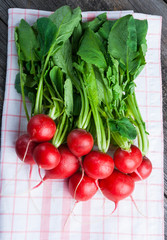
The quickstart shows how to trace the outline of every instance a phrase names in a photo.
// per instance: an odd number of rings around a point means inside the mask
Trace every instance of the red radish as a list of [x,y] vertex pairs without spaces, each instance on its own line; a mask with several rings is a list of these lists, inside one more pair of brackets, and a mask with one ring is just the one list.
[[134,189],[135,185],[133,180],[130,176],[120,172],[121,171],[115,170],[114,170],[112,174],[107,178],[100,180],[99,181],[99,186],[104,196],[115,203],[115,208],[113,212],[116,210],[119,201],[131,195]]
[[140,165],[142,161],[142,154],[139,148],[133,145],[132,144],[130,151],[127,151],[123,150],[120,148],[117,149],[114,154],[114,161],[116,168],[120,171],[124,173],[131,173],[135,171]]
[[[21,159],[19,160],[23,160],[24,156],[27,146],[28,142],[29,142],[30,138],[28,134],[23,134],[25,135],[21,135],[17,140],[15,145],[15,149],[17,156]],[[27,153],[25,157],[24,162],[31,165],[35,164],[35,162],[33,158],[33,150],[37,145],[37,143],[33,142],[31,142],[28,149]]]
[[45,181],[49,179],[63,179],[67,178],[71,176],[78,170],[80,165],[78,160],[77,157],[72,154],[66,145],[61,145],[58,149],[61,156],[60,161],[60,163],[54,168],[50,170],[45,170],[45,175],[41,182],[32,189],[34,189],[38,187]]
[[59,164],[60,160],[60,154],[57,148],[52,144],[48,142],[47,142],[39,144],[37,147],[36,146],[33,152],[33,156],[35,161],[39,167],[40,168],[42,168],[46,170],[49,170],[54,168]]
[[30,138],[32,141],[41,142],[48,141],[52,139],[55,133],[56,129],[56,125],[54,121],[48,116],[43,114],[39,114],[34,116],[29,120],[27,127],[27,130],[30,136]]
[[83,164],[84,169],[87,175],[92,178],[97,179],[103,179],[109,176],[110,176],[114,169],[114,162],[112,158],[107,154],[97,151],[92,151],[87,155],[85,156]]
[[67,137],[67,144],[70,150],[75,156],[80,157],[85,155],[89,153],[93,147],[94,142],[93,138],[91,134],[85,130],[81,129],[75,129],[71,131]]
[[145,156],[144,155],[143,160],[141,164],[137,169],[138,174],[140,174],[141,178],[134,172],[133,172],[130,174],[129,174],[133,179],[135,181],[139,181],[143,179],[146,179],[151,174],[152,170],[152,164],[150,160]]
[[[85,174],[81,182],[80,181],[82,177],[82,174],[79,172],[71,176],[69,180],[69,190],[73,198],[78,201],[86,201],[92,198],[96,193],[98,189],[96,185],[95,180],[91,178],[86,175]],[[77,191],[76,189],[77,187]]]
[[42,142],[51,140],[55,133],[56,129],[56,125],[54,121],[48,116],[43,114],[39,114],[34,116],[29,120],[27,127],[27,130],[30,137],[29,142],[28,140],[27,145],[23,159],[23,163],[25,161],[25,157],[27,154],[28,149],[31,142],[33,141],[38,142]]
[[60,162],[56,168],[49,170],[46,171],[45,178],[54,179],[63,179],[67,178],[71,176],[78,170],[80,165],[78,160],[77,157],[72,154],[66,145],[63,145],[58,148],[58,149],[60,153],[61,157]]

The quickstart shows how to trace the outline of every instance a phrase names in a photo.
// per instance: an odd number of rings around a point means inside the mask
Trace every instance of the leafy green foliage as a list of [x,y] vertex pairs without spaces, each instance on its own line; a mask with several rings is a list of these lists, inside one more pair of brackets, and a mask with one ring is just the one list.
[[39,46],[39,44],[36,36],[31,26],[23,19],[20,22],[19,27],[16,27],[15,32],[15,39],[17,48],[17,50],[19,45],[19,56],[20,60],[27,61],[37,61],[38,59],[36,54],[35,51]]
[[54,54],[53,59],[54,64],[60,67],[64,73],[69,74],[67,73],[72,71],[72,52],[71,45],[69,40],[67,40],[58,51]]
[[47,54],[53,43],[54,42],[57,31],[57,28],[55,24],[48,18],[42,17],[44,18],[39,18],[37,21],[37,25],[38,37],[40,44],[40,56],[44,57]]
[[[37,84],[35,83],[33,81],[31,86],[30,79],[26,74],[23,75],[24,85],[24,89],[25,97],[26,95],[29,99],[31,102],[32,96],[31,98],[32,94],[31,96],[28,94],[31,93],[34,95],[35,93],[34,84]],[[15,83],[15,88],[18,93],[21,94],[21,89],[20,78],[20,74],[19,72],[16,76]],[[30,98],[28,97],[30,96],[30,97]]]
[[63,98],[64,84],[63,73],[59,67],[58,66],[54,66],[50,71],[50,78],[54,89],[57,95],[56,97],[59,97],[60,99]]
[[129,72],[130,72],[133,67],[134,61],[134,59],[138,56],[137,47],[137,38],[136,27],[134,18],[130,15],[128,15],[124,17],[119,19],[113,26],[109,35],[108,44],[108,49],[111,56],[117,59],[123,64],[124,64]]
[[144,155],[148,148],[147,132],[139,110],[135,96],[135,84],[134,80],[146,64],[145,59],[147,48],[146,37],[148,25],[146,20],[135,20],[132,15],[128,15],[117,20],[111,21],[107,20],[106,13],[101,14],[91,21],[83,23],[81,17],[81,8],[72,9],[68,6],[63,6],[55,11],[49,18],[40,18],[31,27],[25,20],[21,20],[19,26],[15,30],[15,41],[17,50],[20,69],[20,74],[16,75],[15,86],[17,92],[22,94],[24,107],[28,120],[29,118],[26,106],[25,95],[32,102],[31,115],[42,113],[47,114],[55,120],[57,125],[57,130],[53,140],[53,144],[58,147],[64,141],[67,134],[72,128],[79,127],[91,132],[101,151],[106,152],[112,141],[124,149],[128,150],[132,141],[138,136],[140,148]]
[[103,13],[99,15],[94,19],[92,21],[86,22],[82,24],[84,30],[85,29],[89,29],[95,32],[98,31],[98,30],[107,19],[106,14],[107,13]]
[[102,46],[102,44],[95,34],[92,30],[88,29],[85,33],[81,42],[81,44],[79,50],[77,54],[85,61],[89,63],[93,64],[100,68],[106,68],[107,66],[107,64],[104,56],[102,50],[101,52]]
[[131,140],[134,140],[136,138],[137,134],[137,132],[134,126],[130,121],[129,119],[124,117],[124,118],[116,120],[111,120],[110,118],[109,123],[109,125],[112,132],[117,132],[122,136],[127,138]]
[[100,36],[106,40],[108,40],[108,39],[112,26],[115,24],[116,20],[112,21],[108,21],[104,22],[104,23],[101,28],[100,28],[98,32]]
[[56,36],[56,40],[57,44],[59,44],[66,41],[72,34],[74,30],[75,27],[77,27],[81,19],[81,9],[79,8],[77,8],[72,11],[69,6],[65,6],[61,8],[60,8],[53,13],[50,17],[50,18],[54,23],[57,27],[58,30]]

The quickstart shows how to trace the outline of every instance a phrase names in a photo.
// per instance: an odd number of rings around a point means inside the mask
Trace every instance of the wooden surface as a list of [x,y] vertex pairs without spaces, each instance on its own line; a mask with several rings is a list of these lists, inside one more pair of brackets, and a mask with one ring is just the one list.
[[74,7],[81,6],[82,11],[86,11],[95,10],[93,11],[101,10],[105,10],[109,11],[114,10],[133,10],[136,12],[151,14],[160,15],[163,17],[162,37],[161,46],[162,50],[161,52],[162,68],[163,90],[163,109],[164,131],[164,168],[165,176],[164,174],[165,186],[164,192],[165,200],[165,239],[167,239],[167,5],[167,1],[159,0],[96,0],[36,0],[0,0],[0,125],[1,123],[1,119],[3,103],[4,92],[6,72],[7,46],[7,32],[8,8],[12,8],[16,7],[21,8],[27,8],[53,11],[59,7],[65,5],[69,5],[74,8]]

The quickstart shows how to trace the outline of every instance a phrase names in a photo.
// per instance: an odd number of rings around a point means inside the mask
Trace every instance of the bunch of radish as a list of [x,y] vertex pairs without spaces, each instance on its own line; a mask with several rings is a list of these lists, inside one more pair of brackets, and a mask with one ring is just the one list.
[[42,183],[48,179],[62,179],[69,178],[69,190],[73,198],[77,201],[85,201],[91,199],[99,189],[104,196],[115,203],[115,210],[117,207],[119,201],[131,195],[135,186],[135,181],[139,181],[148,177],[151,173],[152,169],[152,165],[150,161],[147,157],[143,157],[141,152],[138,147],[132,145],[129,152],[118,148],[115,152],[113,158],[109,154],[93,150],[94,142],[92,135],[84,129],[75,129],[70,132],[67,137],[67,144],[61,145],[58,149],[50,142],[52,139],[56,131],[56,126],[54,121],[46,115],[42,114],[39,114],[32,117],[29,121],[27,127],[27,133],[19,137],[16,142],[16,153],[21,160],[31,166],[37,164],[39,169],[45,169],[45,174],[40,183],[33,188],[39,187]]

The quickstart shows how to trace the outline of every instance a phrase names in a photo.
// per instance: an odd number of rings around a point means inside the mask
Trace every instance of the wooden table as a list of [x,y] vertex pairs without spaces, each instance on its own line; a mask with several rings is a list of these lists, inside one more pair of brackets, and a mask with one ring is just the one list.
[[167,0],[163,1],[163,0],[114,0],[66,0],[6,0],[0,0],[0,122],[1,124],[1,119],[3,103],[4,92],[6,73],[7,46],[7,32],[8,8],[28,8],[35,9],[48,10],[53,11],[59,7],[65,5],[69,5],[73,8],[79,6],[81,7],[82,11],[99,10],[128,10],[132,9],[136,12],[151,14],[160,15],[163,17],[162,38],[162,49],[161,53],[162,65],[163,94],[163,108],[164,132],[164,147],[165,145],[164,153],[164,157],[165,187],[164,191],[165,201],[165,237],[167,237]]

